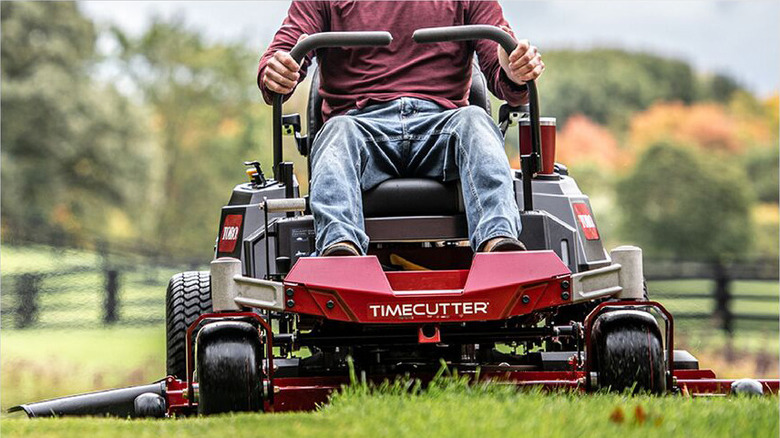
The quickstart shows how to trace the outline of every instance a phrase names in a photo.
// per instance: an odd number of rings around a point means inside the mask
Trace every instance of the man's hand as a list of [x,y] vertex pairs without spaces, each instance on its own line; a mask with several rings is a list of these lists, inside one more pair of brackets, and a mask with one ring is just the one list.
[[[537,79],[545,69],[545,65],[537,48],[530,44],[528,40],[520,40],[516,48],[509,54],[498,44],[498,56],[500,65],[511,80],[516,83],[522,85],[527,81]],[[509,28],[502,26],[501,29],[515,36]]]
[[[266,66],[262,80],[266,88],[276,93],[284,95],[291,93],[297,84],[300,77],[300,66],[286,51],[277,51],[269,60]],[[300,42],[308,35],[304,34],[297,40]]]

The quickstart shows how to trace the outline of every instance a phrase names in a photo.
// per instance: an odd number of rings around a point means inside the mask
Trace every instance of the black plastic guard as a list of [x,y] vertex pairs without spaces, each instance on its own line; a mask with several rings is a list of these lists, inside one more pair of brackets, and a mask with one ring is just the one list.
[[152,393],[165,397],[165,380],[151,384],[82,394],[15,406],[9,409],[8,413],[23,411],[31,418],[42,417],[83,416],[101,416],[136,417],[134,402],[139,395],[146,393]]

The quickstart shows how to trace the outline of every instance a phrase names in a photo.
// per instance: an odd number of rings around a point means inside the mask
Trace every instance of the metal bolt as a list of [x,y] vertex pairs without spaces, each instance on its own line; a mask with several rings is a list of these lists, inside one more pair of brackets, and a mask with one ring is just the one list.
[[561,293],[561,297],[563,301],[569,300],[570,296],[569,292],[564,291],[564,292]]
[[524,304],[528,304],[530,301],[530,297],[527,295],[523,295],[522,297],[522,301]]
[[335,303],[331,300],[330,300],[326,303],[326,307],[329,309],[333,309],[335,307]]
[[294,290],[290,288],[286,289],[286,295],[289,297],[293,297],[294,294]]
[[568,290],[570,286],[570,282],[567,280],[563,280],[560,285],[563,290]]
[[287,307],[294,307],[295,303],[295,301],[291,299],[289,300],[287,300]]

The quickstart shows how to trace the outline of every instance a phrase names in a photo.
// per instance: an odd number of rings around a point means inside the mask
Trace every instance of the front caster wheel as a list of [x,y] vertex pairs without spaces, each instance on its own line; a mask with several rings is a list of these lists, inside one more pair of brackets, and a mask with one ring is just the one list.
[[645,312],[622,310],[623,311],[610,312],[600,315],[594,325],[593,338],[599,387],[609,387],[611,391],[621,392],[631,388],[635,392],[645,391],[656,394],[664,393],[667,389],[666,378],[667,372],[660,332],[654,318]]
[[257,329],[249,323],[236,321],[220,321],[205,325],[198,334],[196,342],[196,358],[199,390],[198,413],[204,415],[231,412],[259,411],[263,409],[263,377],[262,368],[263,346]]

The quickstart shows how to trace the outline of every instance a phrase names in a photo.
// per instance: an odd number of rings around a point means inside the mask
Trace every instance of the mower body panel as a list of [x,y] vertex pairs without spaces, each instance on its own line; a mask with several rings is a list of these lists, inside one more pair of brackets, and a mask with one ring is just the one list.
[[361,323],[428,323],[503,320],[515,316],[524,315],[540,309],[566,304],[569,300],[562,298],[563,286],[570,278],[570,271],[551,250],[506,253],[475,254],[470,270],[384,272],[376,257],[301,258],[286,277],[284,283],[288,296],[287,311],[308,314],[339,321]]
[[[215,258],[224,257],[236,258],[245,262],[242,266],[242,271],[246,275],[262,278],[266,272],[266,263],[265,242],[266,236],[264,212],[260,208],[265,199],[280,199],[285,198],[285,185],[272,180],[264,186],[259,186],[253,183],[243,183],[236,186],[232,193],[228,204],[222,208],[219,230],[215,246]],[[282,213],[268,213],[268,219],[269,227],[286,215]],[[276,257],[276,248],[273,244],[270,248],[269,260],[273,263]],[[294,194],[298,195],[298,184],[294,179]],[[256,271],[258,266],[262,268],[260,272]]]
[[[574,179],[566,175],[550,175],[534,179],[533,186],[534,205],[537,214],[543,214],[549,217],[548,222],[555,222],[557,226],[544,225],[551,230],[540,235],[538,226],[533,230],[526,230],[525,223],[521,240],[530,244],[529,249],[540,249],[543,244],[546,249],[553,249],[569,265],[573,272],[577,272],[607,266],[611,261],[602,243],[595,217],[590,206],[590,198],[581,192]],[[518,205],[523,206],[523,190],[522,179],[515,176],[515,192]],[[572,254],[566,258],[567,247]]]

